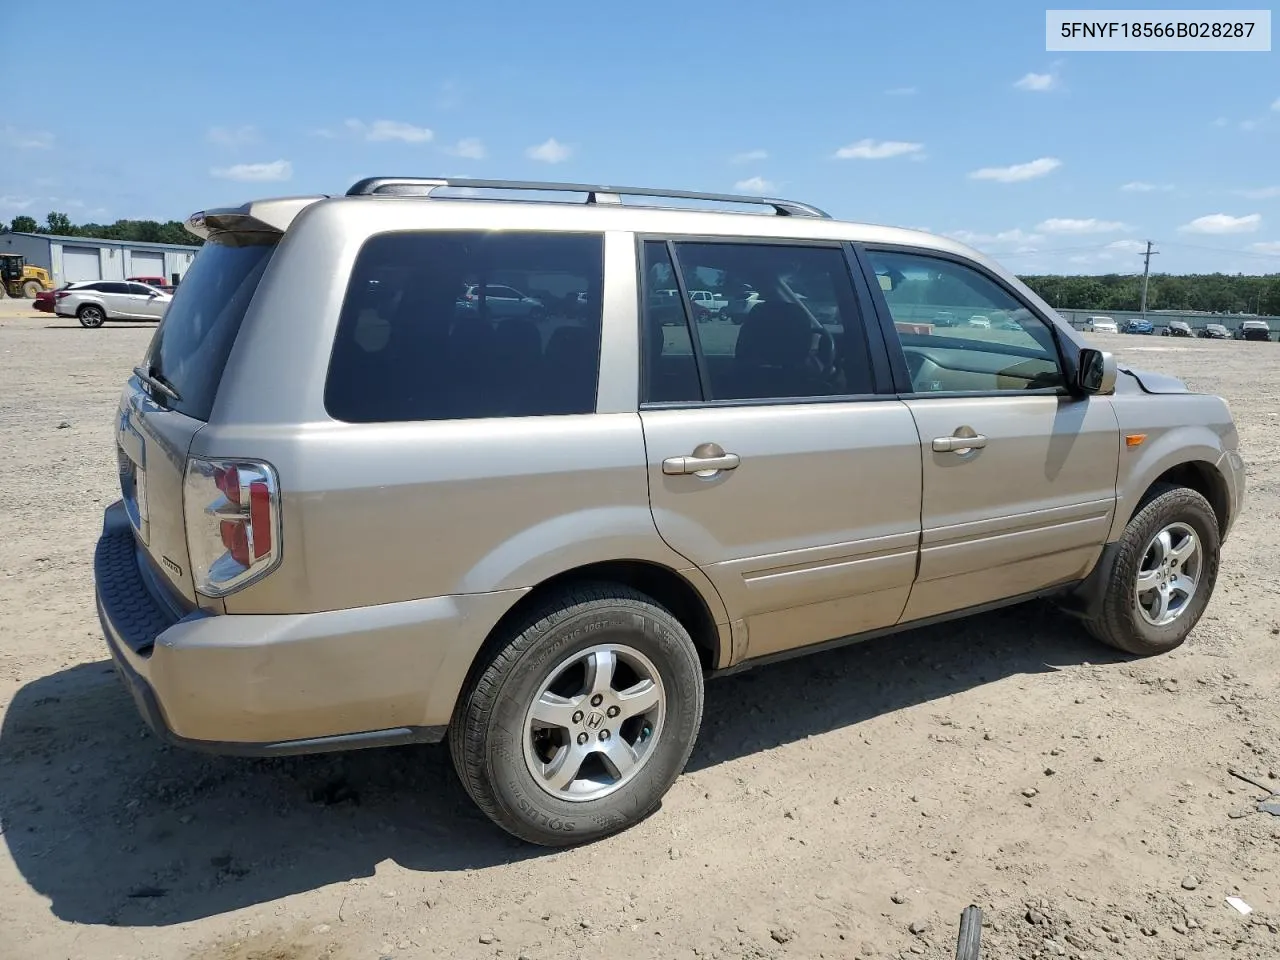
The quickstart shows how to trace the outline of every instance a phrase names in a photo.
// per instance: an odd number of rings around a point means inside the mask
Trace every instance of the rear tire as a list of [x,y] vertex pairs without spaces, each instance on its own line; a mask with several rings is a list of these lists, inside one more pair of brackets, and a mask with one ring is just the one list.
[[87,328],[98,328],[102,326],[106,318],[105,313],[102,308],[94,305],[83,305],[77,312],[77,317],[81,325]]
[[538,845],[561,847],[588,842],[623,830],[651,815],[685,766],[697,736],[703,708],[703,676],[697,653],[687,632],[671,613],[643,594],[618,584],[579,585],[554,597],[499,639],[473,672],[450,725],[449,744],[456,772],[473,801],[493,822],[516,837]]
[[22,288],[24,297],[28,299],[34,299],[39,293],[43,291],[43,286],[37,281],[33,280],[29,280],[24,283]]
[[1201,617],[1211,597],[1219,569],[1220,535],[1217,517],[1207,500],[1198,491],[1163,483],[1154,489],[1122,533],[1105,595],[1098,615],[1084,621],[1093,637],[1119,650],[1143,657],[1165,653],[1180,646]]

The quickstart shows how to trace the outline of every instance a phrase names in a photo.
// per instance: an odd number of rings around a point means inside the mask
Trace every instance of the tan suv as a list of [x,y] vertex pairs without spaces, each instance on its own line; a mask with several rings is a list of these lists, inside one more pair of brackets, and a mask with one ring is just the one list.
[[[513,835],[550,846],[589,840],[624,828],[653,812],[689,757],[702,718],[704,678],[726,670],[1036,597],[1055,596],[1101,640],[1138,655],[1176,648],[1200,618],[1216,583],[1220,546],[1243,504],[1243,469],[1227,404],[1162,376],[1118,368],[1009,273],[972,249],[921,232],[840,222],[796,201],[568,184],[371,178],[341,196],[265,200],[194,215],[188,229],[207,239],[121,398],[116,428],[123,498],[107,510],[96,557],[98,609],[112,653],[145,718],[170,743],[220,753],[276,755],[447,739],[462,783],[482,810]],[[694,323],[689,289],[756,295],[738,323]],[[1006,317],[1000,325],[936,328],[936,315]]]

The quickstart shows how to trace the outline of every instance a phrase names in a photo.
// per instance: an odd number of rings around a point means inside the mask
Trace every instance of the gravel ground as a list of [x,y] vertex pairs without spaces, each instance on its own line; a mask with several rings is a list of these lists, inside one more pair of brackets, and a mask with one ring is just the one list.
[[[1280,346],[1260,344],[1099,336],[1128,362],[1168,372],[1231,400],[1249,469],[1250,502],[1225,549],[1223,574],[1207,615],[1184,648],[1156,660],[1128,661],[1090,642],[1075,624],[1039,603],[806,658],[717,681],[709,687],[706,725],[689,767],[657,815],[623,835],[587,848],[547,854],[509,841],[471,809],[438,746],[266,761],[211,758],[165,749],[147,732],[108,663],[93,610],[91,558],[102,510],[116,495],[109,424],[123,377],[140,356],[151,329],[111,325],[93,332],[56,318],[23,315],[5,300],[0,320],[0,686],[0,957],[10,960],[145,958],[276,960],[396,957],[629,958],[952,957],[960,910],[971,902],[984,909],[983,957],[1280,957],[1280,819],[1255,810],[1264,793],[1227,773],[1230,766],[1280,790],[1280,537]],[[1238,895],[1255,911],[1244,917],[1225,902]]]

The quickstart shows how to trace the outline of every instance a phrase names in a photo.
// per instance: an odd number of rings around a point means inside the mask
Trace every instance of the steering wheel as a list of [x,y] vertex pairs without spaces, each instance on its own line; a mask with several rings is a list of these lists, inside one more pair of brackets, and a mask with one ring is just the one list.
[[825,381],[832,379],[838,372],[836,365],[836,345],[834,337],[828,329],[818,321],[816,321],[819,338],[813,355],[819,366],[819,375]]

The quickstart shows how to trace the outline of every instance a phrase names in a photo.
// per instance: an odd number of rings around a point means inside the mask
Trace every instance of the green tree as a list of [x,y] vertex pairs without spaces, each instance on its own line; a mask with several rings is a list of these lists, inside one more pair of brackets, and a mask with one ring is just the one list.
[[71,235],[74,228],[69,218],[65,213],[57,212],[50,212],[46,218],[46,224],[45,231],[52,234],[63,235]]
[[20,215],[14,218],[9,228],[13,232],[32,233],[38,230],[38,223],[34,218],[27,215]]

